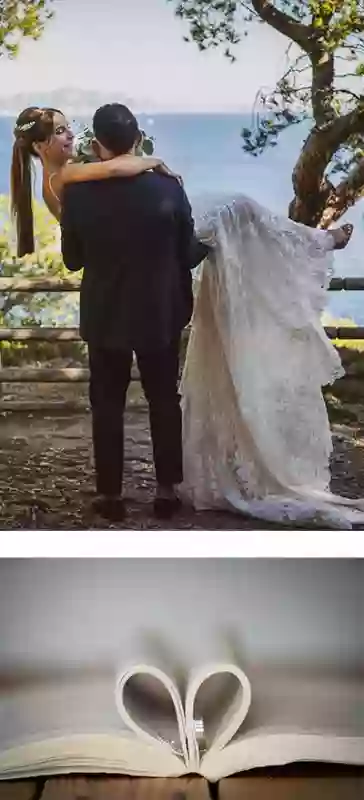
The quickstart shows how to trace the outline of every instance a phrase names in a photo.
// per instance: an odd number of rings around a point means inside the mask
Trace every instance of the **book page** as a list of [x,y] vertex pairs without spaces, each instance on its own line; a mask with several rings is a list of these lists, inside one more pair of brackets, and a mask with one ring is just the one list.
[[328,666],[327,670],[309,668],[305,670],[281,665],[274,668],[251,668],[252,694],[252,702],[245,722],[236,735],[236,739],[263,731],[306,731],[314,733],[329,732],[339,736],[364,736],[364,686],[363,677],[359,671],[349,671],[335,672]]
[[45,739],[51,736],[62,736],[71,734],[110,733],[120,736],[127,733],[116,707],[114,696],[114,675],[112,671],[106,672],[81,669],[64,671],[23,673],[14,674],[11,681],[0,678],[0,750],[31,740]]
[[353,763],[364,763],[364,693],[362,676],[358,673],[334,674],[331,670],[316,672],[312,670],[290,670],[278,668],[272,670],[258,669],[252,672],[252,702],[245,721],[230,743],[219,754],[212,750],[205,755],[202,762],[202,771],[205,776],[213,780],[244,770],[276,764],[284,764],[296,760],[311,760]]
[[175,754],[183,758],[185,765],[188,761],[186,734],[185,715],[181,697],[174,681],[163,671],[150,664],[137,663],[133,666],[121,672],[116,680],[115,699],[119,714],[125,725],[140,739],[151,742],[160,742],[168,745]]
[[185,772],[184,761],[174,753],[169,745],[158,741],[146,742],[139,738],[123,724],[116,706],[114,695],[115,676],[111,674],[100,674],[79,670],[69,670],[68,674],[22,674],[2,683],[0,695],[0,777],[9,779],[37,775],[60,774],[64,772],[113,772],[131,775],[178,776]]

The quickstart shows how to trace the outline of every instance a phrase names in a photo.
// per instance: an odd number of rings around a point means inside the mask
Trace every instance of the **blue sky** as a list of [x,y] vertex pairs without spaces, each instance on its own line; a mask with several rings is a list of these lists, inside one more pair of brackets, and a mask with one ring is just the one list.
[[44,90],[66,86],[116,90],[132,98],[141,110],[239,110],[250,108],[258,89],[263,86],[272,88],[285,62],[284,53],[287,42],[282,36],[264,25],[257,25],[251,35],[244,39],[238,50],[239,59],[233,66],[224,58],[222,52],[200,53],[195,45],[183,42],[186,25],[174,16],[175,3],[159,0],[55,0],[56,17],[48,24],[42,39],[36,42],[23,41],[19,57],[14,62],[2,57],[0,63],[0,96],[33,89]]

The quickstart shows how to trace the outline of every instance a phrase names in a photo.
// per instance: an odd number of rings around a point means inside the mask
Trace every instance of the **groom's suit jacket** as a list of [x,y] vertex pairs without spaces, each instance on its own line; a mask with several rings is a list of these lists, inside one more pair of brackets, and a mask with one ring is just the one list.
[[74,272],[84,267],[80,298],[80,332],[83,339],[95,346],[151,350],[165,347],[178,335],[191,318],[193,303],[191,269],[206,257],[208,248],[196,239],[190,204],[184,191],[177,180],[154,172],[150,172],[131,178],[120,178],[67,185],[64,191],[61,221],[63,259],[67,268]]

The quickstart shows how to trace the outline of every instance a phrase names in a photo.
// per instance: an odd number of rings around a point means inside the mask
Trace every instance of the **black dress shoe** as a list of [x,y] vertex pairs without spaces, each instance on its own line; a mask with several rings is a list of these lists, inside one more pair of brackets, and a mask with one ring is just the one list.
[[169,519],[176,513],[180,510],[181,506],[181,502],[178,497],[170,498],[156,497],[153,504],[154,514],[158,519],[165,520]]
[[114,498],[102,497],[95,500],[92,505],[93,511],[100,516],[112,522],[120,522],[124,520],[125,516],[125,505],[122,498]]

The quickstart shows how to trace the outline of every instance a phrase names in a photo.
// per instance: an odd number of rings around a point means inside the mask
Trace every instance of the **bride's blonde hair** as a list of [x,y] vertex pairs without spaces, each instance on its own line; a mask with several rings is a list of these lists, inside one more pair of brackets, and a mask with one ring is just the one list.
[[11,209],[16,221],[17,239],[17,252],[20,257],[34,252],[34,226],[32,202],[31,157],[39,157],[34,148],[35,143],[48,141],[54,132],[54,115],[61,113],[57,109],[49,108],[41,108],[33,106],[22,111],[17,118],[14,130],[14,138],[10,178],[11,204]]

